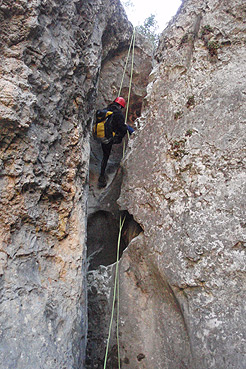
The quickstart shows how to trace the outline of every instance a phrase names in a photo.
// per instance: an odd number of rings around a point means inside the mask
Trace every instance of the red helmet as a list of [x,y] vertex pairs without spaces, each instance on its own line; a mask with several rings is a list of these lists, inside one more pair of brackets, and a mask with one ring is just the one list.
[[124,109],[126,105],[126,103],[123,97],[118,97],[113,101],[115,102],[122,106]]

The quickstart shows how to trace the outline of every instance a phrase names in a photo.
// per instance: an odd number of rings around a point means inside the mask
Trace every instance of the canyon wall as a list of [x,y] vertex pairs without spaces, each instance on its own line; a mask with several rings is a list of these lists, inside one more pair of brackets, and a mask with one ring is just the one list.
[[[130,138],[123,166],[119,167],[122,154],[122,146],[115,148],[108,166],[108,187],[99,191],[97,183],[101,157],[100,147],[91,141],[91,130],[95,109],[107,104],[116,97],[132,32],[132,28],[118,0],[15,0],[3,0],[0,5],[0,87],[0,335],[0,368],[31,369],[91,368],[102,367],[105,349],[112,295],[115,255],[120,209],[127,214],[121,247],[120,276],[120,333],[121,367],[135,369],[191,368],[198,369],[242,369],[246,368],[245,335],[246,316],[244,307],[245,277],[245,184],[246,16],[245,0],[184,0],[181,9],[163,33],[155,56],[156,62],[144,99],[151,63],[151,51],[141,36],[137,37],[134,81],[130,110],[130,123],[138,116],[145,101],[137,132]],[[85,360],[87,325],[86,271],[88,263],[91,269],[88,276],[90,315],[86,365]],[[117,368],[117,349],[113,330],[109,353],[109,367]],[[129,78],[129,72],[123,85],[122,95],[126,97]],[[86,232],[88,236],[88,260],[86,260]]]
[[102,60],[128,46],[132,29],[118,0],[81,0],[19,0],[15,1],[3,0],[0,5],[0,39],[1,55],[0,84],[1,88],[0,105],[0,143],[1,147],[0,168],[0,276],[1,295],[0,316],[1,337],[0,364],[1,369],[68,368],[83,368],[87,333],[86,272],[86,259],[85,254],[87,197],[91,126],[94,115],[99,74]]
[[[100,171],[102,156],[102,146],[92,138],[91,142],[88,205],[87,244],[88,270],[88,337],[86,369],[103,368],[104,357],[112,304],[110,296],[113,287],[112,272],[116,257],[120,213],[117,201],[120,193],[123,173],[120,164],[124,150],[127,146],[128,138],[126,135],[121,144],[113,145],[106,170],[107,182],[107,187],[99,189],[97,184]],[[97,108],[104,108],[118,96],[118,92],[122,81],[122,88],[121,95],[127,100],[130,81],[132,58],[132,49],[129,57],[125,75],[124,70],[129,48],[127,47],[109,55],[103,62],[100,74],[98,91]],[[128,123],[133,126],[135,119],[140,116],[149,76],[152,69],[153,55],[153,47],[141,34],[136,33],[136,41],[134,51],[134,66],[129,106]],[[124,236],[121,241],[120,252],[124,250],[129,242],[128,237],[129,232],[139,232],[139,227],[131,216],[127,216],[124,229]],[[114,348],[114,338],[112,339],[109,355],[108,366],[113,369],[118,367],[118,363]],[[134,133],[129,140],[134,139]]]
[[120,273],[121,286],[120,317],[121,349],[123,368],[149,368],[242,369],[246,367],[245,330],[246,322],[245,299],[245,249],[246,243],[245,224],[245,187],[246,59],[246,5],[244,0],[227,1],[211,0],[185,0],[179,12],[161,36],[159,47],[156,53],[157,64],[151,75],[145,107],[141,119],[141,126],[134,139],[130,141],[124,164],[123,185],[119,202],[122,210],[127,209],[141,226],[144,231],[130,243],[121,260]]

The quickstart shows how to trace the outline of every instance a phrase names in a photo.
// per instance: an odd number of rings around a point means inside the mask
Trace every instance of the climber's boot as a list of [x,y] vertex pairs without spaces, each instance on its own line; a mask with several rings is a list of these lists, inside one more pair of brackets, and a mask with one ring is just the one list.
[[107,183],[105,175],[100,175],[98,179],[98,187],[101,188],[106,187]]

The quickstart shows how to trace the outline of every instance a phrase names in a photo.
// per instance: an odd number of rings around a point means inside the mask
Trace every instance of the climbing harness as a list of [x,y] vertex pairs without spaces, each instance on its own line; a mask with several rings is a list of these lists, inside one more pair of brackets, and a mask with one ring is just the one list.
[[[126,216],[123,220],[120,216],[119,232],[118,236],[117,253],[117,258],[115,268],[114,290],[113,295],[112,309],[108,336],[105,356],[104,365],[103,369],[106,369],[109,346],[113,321],[115,305],[116,301],[116,293],[117,297],[116,332],[117,339],[118,361],[118,368],[120,369],[120,360],[119,337],[119,255],[121,236],[122,231]],[[119,91],[118,96],[120,96],[126,71],[131,50],[132,48],[132,56],[131,65],[130,80],[128,94],[127,104],[126,108],[125,123],[126,125],[127,121],[129,108],[130,97],[132,84],[133,75],[134,61],[135,35],[135,28],[134,28],[128,52],[124,69],[121,83]],[[125,142],[124,140],[123,153],[123,158],[125,155]],[[128,139],[129,137],[129,131],[128,133]]]

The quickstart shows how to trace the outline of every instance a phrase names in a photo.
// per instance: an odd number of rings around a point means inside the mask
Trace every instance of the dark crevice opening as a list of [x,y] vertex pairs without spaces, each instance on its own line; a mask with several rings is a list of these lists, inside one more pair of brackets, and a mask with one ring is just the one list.
[[[125,220],[121,235],[120,252],[120,257],[133,238],[137,237],[142,231],[141,227],[127,211],[119,212],[115,215],[108,211],[100,210],[89,215],[87,225],[87,254],[89,271],[88,276],[88,330],[87,339],[86,362],[85,369],[103,368],[105,351],[106,347],[105,343],[108,335],[109,319],[111,312],[111,300],[108,295],[109,291],[113,288],[111,276],[112,272],[109,267],[109,274],[105,273],[105,270],[101,271],[100,265],[108,266],[116,262],[117,245],[118,241],[120,216]],[[107,367],[113,369],[118,367],[118,360],[114,360],[116,359],[115,345],[109,349],[109,355]]]
[[[87,230],[87,248],[88,270],[95,270],[101,265],[107,266],[116,262],[119,230],[119,217],[115,217],[112,213],[101,210],[92,214],[88,217]],[[120,244],[120,257],[132,239],[139,235],[142,230],[141,227],[126,210],[120,214],[123,220],[125,218]]]

